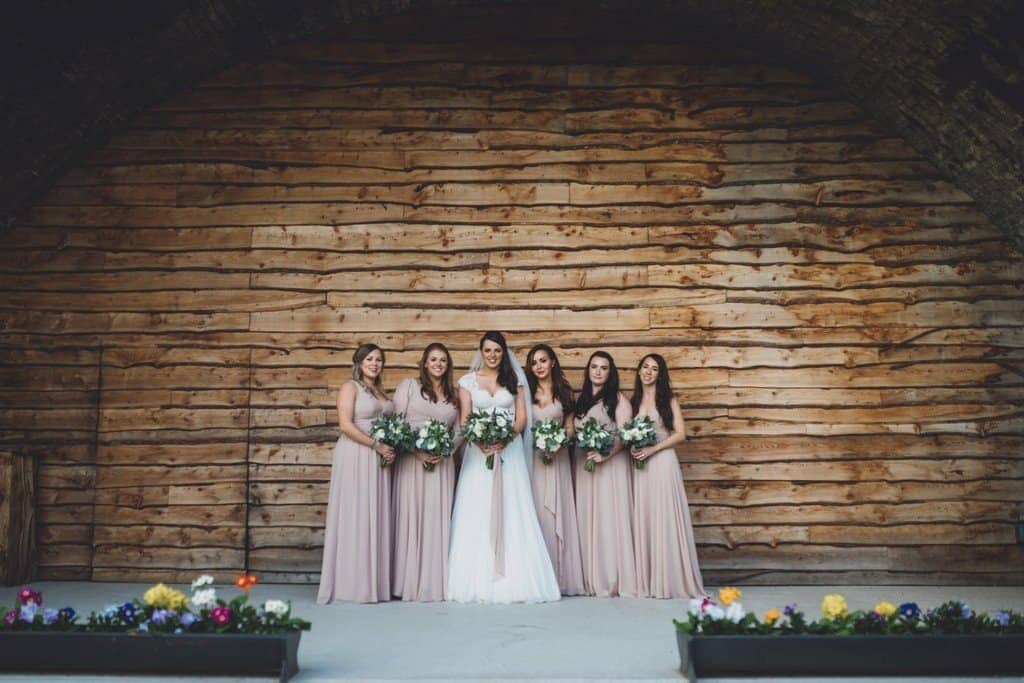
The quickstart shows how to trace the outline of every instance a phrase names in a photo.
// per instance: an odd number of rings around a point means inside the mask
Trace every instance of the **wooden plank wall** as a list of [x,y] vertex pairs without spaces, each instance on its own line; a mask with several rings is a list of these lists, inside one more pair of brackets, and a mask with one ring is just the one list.
[[269,580],[317,580],[331,445],[337,433],[333,399],[359,340],[376,340],[388,353],[387,386],[411,374],[424,344],[442,339],[466,367],[479,330],[502,328],[521,352],[537,340],[554,343],[577,384],[590,351],[609,348],[628,377],[645,351],[660,350],[668,359],[691,439],[681,451],[702,563],[710,583],[832,582],[1023,583],[1024,553],[1013,542],[1012,520],[1024,510],[1024,260],[964,195],[912,150],[825,86],[755,55],[690,42],[611,14],[587,24],[577,16],[467,15],[389,18],[280,48],[150,110],[66,178],[6,238],[0,258],[3,448],[40,454],[41,572],[47,578],[186,580],[201,570],[226,575],[246,566]]

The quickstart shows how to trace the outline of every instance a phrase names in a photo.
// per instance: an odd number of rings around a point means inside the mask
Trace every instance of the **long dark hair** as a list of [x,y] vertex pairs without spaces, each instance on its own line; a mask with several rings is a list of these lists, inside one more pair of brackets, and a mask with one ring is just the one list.
[[431,351],[438,350],[444,353],[447,359],[447,369],[440,379],[440,383],[444,394],[444,400],[454,405],[456,398],[453,377],[453,361],[450,353],[444,344],[437,342],[429,344],[424,350],[419,365],[419,378],[421,395],[426,399],[437,404],[439,400],[435,392],[432,379],[427,369],[427,361]]
[[537,391],[538,379],[533,373],[532,368],[536,352],[540,351],[545,352],[551,361],[550,377],[552,382],[553,398],[559,401],[566,415],[573,410],[574,405],[572,388],[565,376],[557,356],[550,346],[542,343],[532,347],[527,355],[525,371],[534,402],[538,403],[538,395]]
[[[584,374],[584,380],[581,391],[576,403],[574,412],[578,416],[584,416],[592,406],[599,402],[603,403],[609,418],[614,421],[619,399],[619,379],[617,367],[611,355],[604,351],[594,351],[587,362]],[[609,376],[598,395],[593,395],[593,389],[589,375],[589,367],[595,357],[605,358],[609,363]]]
[[643,357],[638,364],[634,384],[634,388],[631,403],[634,415],[638,414],[639,407],[643,396],[643,385],[640,378],[640,370],[647,359],[652,359],[658,364],[658,373],[655,384],[655,405],[663,423],[667,430],[671,432],[674,427],[674,417],[671,405],[675,398],[670,384],[667,363],[661,355],[656,353],[651,353]]
[[380,352],[382,359],[382,372],[377,375],[373,382],[374,386],[378,391],[382,391],[382,385],[381,378],[386,359],[384,352],[378,345],[371,343],[363,343],[355,351],[353,355],[353,360],[352,375],[354,380],[361,385],[365,386],[365,381],[361,367],[361,362],[371,353],[376,350]]
[[478,348],[482,352],[484,342],[489,340],[500,345],[502,349],[502,357],[498,368],[497,379],[497,384],[506,389],[513,395],[517,395],[518,391],[518,379],[510,361],[510,354],[506,340],[503,334],[497,331],[487,331],[481,339]]

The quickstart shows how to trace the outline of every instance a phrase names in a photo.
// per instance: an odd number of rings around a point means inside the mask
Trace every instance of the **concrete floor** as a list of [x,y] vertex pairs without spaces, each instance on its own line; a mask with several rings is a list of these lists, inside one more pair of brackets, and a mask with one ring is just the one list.
[[[313,622],[313,630],[303,635],[300,651],[301,672],[293,681],[301,682],[418,680],[526,680],[573,681],[590,680],[681,681],[672,618],[684,615],[687,602],[627,599],[567,598],[558,603],[538,605],[477,606],[442,603],[398,603],[316,606],[314,586],[258,585],[251,594],[254,602],[274,598],[290,599],[297,614]],[[966,600],[977,610],[991,612],[1001,608],[1024,610],[1024,588],[956,587],[753,587],[744,589],[743,607],[758,613],[796,601],[809,616],[818,616],[821,597],[830,592],[843,593],[852,609],[869,608],[882,599],[892,602],[915,601],[925,608],[952,598]],[[143,593],[148,585],[103,583],[43,582],[35,584],[48,606],[70,604],[83,613]],[[993,678],[891,679],[852,679],[879,683],[886,680],[989,681]],[[46,680],[107,682],[112,677],[54,676]],[[179,680],[169,677],[116,677],[119,682]],[[0,682],[44,680],[37,676],[0,675]],[[221,589],[222,595],[236,595],[234,587]],[[219,678],[220,682],[267,680]],[[9,592],[1,602],[10,604],[14,589]],[[792,680],[810,683],[810,678]],[[761,679],[742,679],[750,683]]]

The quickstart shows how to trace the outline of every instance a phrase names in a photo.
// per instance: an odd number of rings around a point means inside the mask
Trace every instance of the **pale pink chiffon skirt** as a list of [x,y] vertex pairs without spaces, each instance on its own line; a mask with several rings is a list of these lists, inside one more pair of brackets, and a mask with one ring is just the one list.
[[392,494],[392,504],[394,532],[394,551],[392,559],[392,594],[406,601],[441,601],[445,599],[448,570],[449,536],[455,476],[454,458],[446,458],[436,465],[433,471],[427,471],[414,455],[404,454],[397,458]]
[[603,597],[625,596],[634,598],[639,594],[634,551],[632,520],[633,516],[632,461],[628,453],[620,452],[609,460],[597,465],[593,473],[584,470],[585,457],[577,453],[576,465],[576,498],[584,582],[587,594]]
[[555,455],[552,464],[545,464],[538,455],[534,454],[532,477],[533,497],[542,533],[563,595],[582,595],[586,593],[584,586],[578,524],[574,499],[572,477],[572,465],[565,448]]
[[634,470],[634,499],[635,503],[634,533],[640,594],[645,597],[662,598],[691,598],[705,595],[696,551],[690,514],[683,482],[676,453],[673,449],[667,449],[650,456],[643,470]]
[[334,448],[325,533],[323,560],[317,602],[323,604],[338,601],[369,603],[389,600],[391,591],[391,525],[390,490],[391,470],[380,466],[379,457],[372,449],[342,436]]

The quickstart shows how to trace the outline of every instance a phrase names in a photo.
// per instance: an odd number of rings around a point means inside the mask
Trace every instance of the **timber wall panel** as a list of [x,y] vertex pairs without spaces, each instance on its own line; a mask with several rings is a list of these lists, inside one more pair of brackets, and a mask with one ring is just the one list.
[[0,258],[2,446],[40,452],[41,569],[46,577],[185,581],[201,570],[224,576],[247,567],[267,580],[317,581],[332,447],[338,433],[334,399],[359,341],[374,340],[388,352],[387,388],[413,373],[423,345],[442,339],[464,369],[482,329],[502,328],[521,354],[534,342],[552,342],[577,387],[591,351],[610,349],[628,389],[635,364],[651,349],[665,354],[690,438],[679,450],[707,582],[1024,583],[1024,555],[1013,541],[1013,522],[1024,510],[1024,259],[951,180],[824,85],[751,54],[652,37],[633,26],[616,42],[578,19],[525,26],[515,13],[398,17],[326,33],[230,70],[148,111],[65,177],[10,235]]

